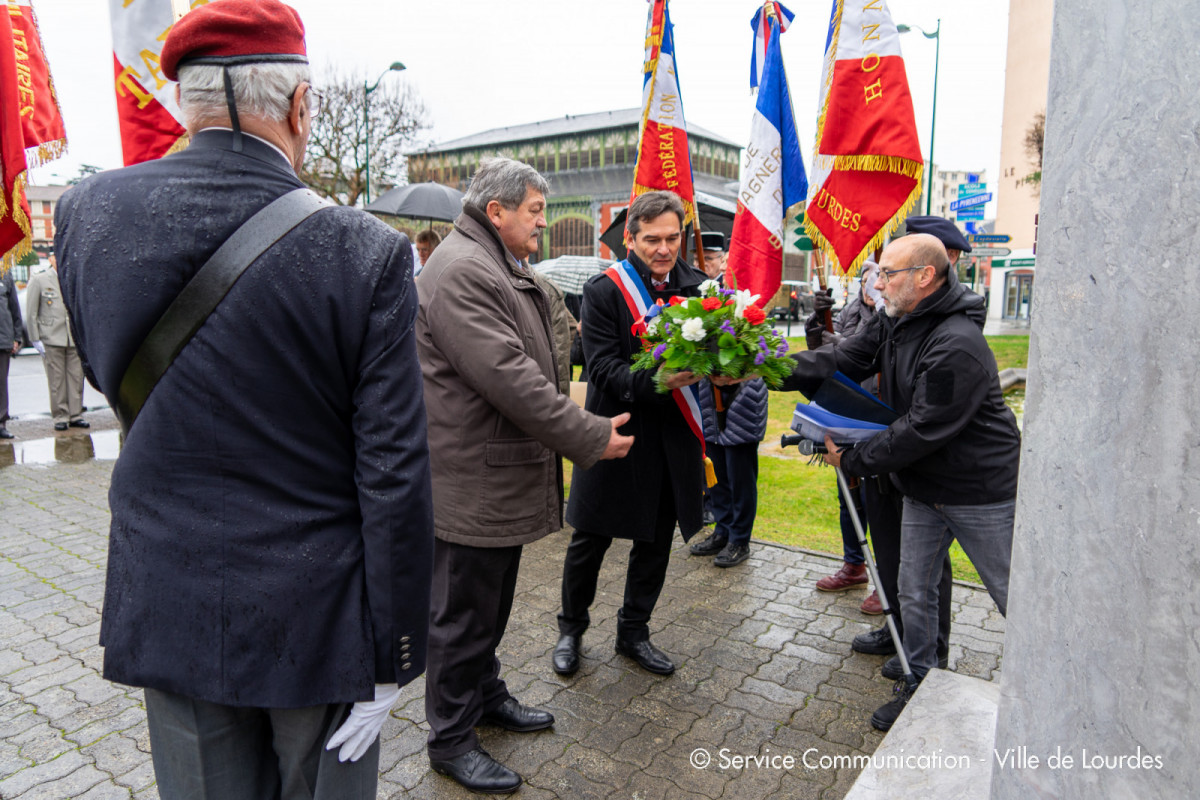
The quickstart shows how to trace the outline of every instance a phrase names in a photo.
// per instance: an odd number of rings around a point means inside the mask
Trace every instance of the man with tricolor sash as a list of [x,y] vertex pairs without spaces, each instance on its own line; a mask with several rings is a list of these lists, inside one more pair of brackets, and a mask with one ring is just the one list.
[[633,445],[626,459],[600,462],[587,469],[574,469],[566,519],[575,530],[564,561],[560,638],[552,657],[553,669],[566,676],[579,669],[582,636],[591,623],[588,610],[595,597],[599,571],[613,538],[632,539],[622,607],[618,613],[616,649],[654,674],[672,674],[676,665],[649,641],[649,620],[663,586],[676,524],[686,540],[702,528],[703,435],[694,388],[699,378],[687,371],[667,378],[668,394],[657,392],[652,371],[631,372],[631,356],[643,349],[641,335],[654,306],[675,296],[696,297],[706,276],[679,258],[685,212],[682,201],[672,192],[659,191],[640,194],[630,206],[627,218],[628,259],[590,280],[584,287],[582,316],[583,348],[591,372],[585,409],[606,418],[629,412],[632,418],[621,432],[635,436]]

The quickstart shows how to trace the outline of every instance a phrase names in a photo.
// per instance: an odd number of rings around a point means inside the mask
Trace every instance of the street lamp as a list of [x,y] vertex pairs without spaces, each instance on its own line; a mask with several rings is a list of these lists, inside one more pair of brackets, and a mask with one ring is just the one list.
[[376,90],[384,77],[391,71],[402,71],[406,69],[405,65],[400,62],[394,62],[387,69],[383,71],[375,82],[369,85],[364,81],[364,115],[365,139],[364,143],[365,149],[365,190],[364,195],[365,199],[364,206],[370,202],[370,183],[369,144],[370,134],[369,111],[369,95]]
[[935,54],[935,69],[932,108],[932,114],[929,159],[929,176],[927,193],[926,215],[931,214],[932,189],[934,166],[934,137],[936,122],[937,83],[940,54],[940,17],[934,32],[930,33],[919,27],[902,24],[897,25],[897,32],[905,33],[915,28],[927,38],[936,39]]

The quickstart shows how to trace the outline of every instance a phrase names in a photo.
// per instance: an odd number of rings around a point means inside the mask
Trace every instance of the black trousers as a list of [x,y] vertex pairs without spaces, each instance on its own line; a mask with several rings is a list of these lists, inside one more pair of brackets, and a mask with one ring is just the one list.
[[378,738],[357,762],[338,762],[338,750],[326,751],[324,745],[348,715],[349,704],[325,705],[294,709],[263,709],[225,706],[153,689],[144,690],[152,755],[159,797],[170,800],[374,800],[377,791],[379,754]]
[[[635,540],[631,549],[627,566],[623,605],[618,613],[617,634],[619,639],[633,642],[649,640],[648,623],[664,584],[676,523],[676,510],[668,476],[664,474],[656,518],[651,540]],[[590,625],[589,608],[595,598],[599,574],[605,554],[613,541],[613,537],[577,530],[573,533],[564,561],[562,592],[562,610],[558,617],[560,634],[581,636]]]
[[11,350],[4,350],[0,352],[0,427],[5,427],[9,418],[9,405],[8,378],[10,366],[11,354]]
[[437,539],[434,545],[431,616],[428,644],[425,707],[430,730],[427,751],[431,760],[447,760],[463,754],[479,746],[474,728],[484,713],[494,710],[510,697],[506,684],[499,676],[500,665],[495,652],[504,634],[513,603],[522,547],[480,548],[450,543]]
[[[865,490],[866,508],[872,546],[880,576],[881,587],[890,608],[896,610],[895,620],[898,632],[903,636],[903,622],[899,613],[898,578],[900,566],[901,540],[901,523],[903,507],[903,497],[895,487],[890,485],[886,487],[889,491],[881,492],[877,477],[869,477],[862,480]],[[939,592],[937,657],[944,657],[948,652],[948,642],[951,626],[951,607],[952,573],[950,558],[947,553],[943,563]]]

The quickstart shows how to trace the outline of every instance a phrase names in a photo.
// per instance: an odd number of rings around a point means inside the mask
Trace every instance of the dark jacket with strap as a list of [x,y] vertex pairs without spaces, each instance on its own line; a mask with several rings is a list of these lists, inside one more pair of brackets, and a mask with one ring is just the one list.
[[[583,346],[590,374],[585,409],[608,418],[629,411],[632,419],[619,432],[636,438],[626,458],[599,462],[587,469],[574,468],[566,516],[567,523],[584,532],[638,540],[652,540],[664,481],[673,497],[679,526],[685,541],[702,527],[702,499],[704,472],[699,439],[693,434],[671,394],[657,393],[651,371],[631,371],[632,355],[641,351],[641,341],[631,331],[633,318],[617,285],[605,273],[592,277],[584,286],[581,317]],[[707,277],[678,258],[664,290],[653,290],[648,268],[631,253],[630,260],[654,300],[668,301],[672,295],[699,296],[698,286]]]
[[[150,396],[127,440],[112,475],[110,548],[101,633],[107,679],[234,706],[293,707],[371,699],[375,682],[408,682],[424,670],[432,544],[432,514],[422,384],[413,335],[417,306],[410,245],[404,237],[359,210],[337,207],[320,211],[281,239],[246,271],[173,363]],[[204,131],[181,154],[92,177],[67,192],[58,206],[56,242],[63,290],[92,381],[111,399],[134,352],[167,306],[210,255],[253,213],[301,184],[279,152],[248,136],[236,154],[228,132]]]
[[811,398],[825,378],[839,370],[859,382],[880,371],[880,398],[902,415],[884,431],[846,453],[841,464],[849,475],[864,476],[892,473],[903,494],[924,502],[963,505],[987,504],[1012,499],[1016,495],[1020,437],[1014,416],[1004,403],[994,356],[982,334],[984,318],[983,299],[955,281],[943,286],[898,320],[879,313],[835,346],[794,354],[798,366],[782,388],[801,391]]
[[726,410],[723,415],[718,413],[712,384],[704,380],[700,385],[699,397],[706,441],[728,446],[757,443],[763,439],[766,429],[768,410],[768,390],[763,379],[756,379],[721,390]]

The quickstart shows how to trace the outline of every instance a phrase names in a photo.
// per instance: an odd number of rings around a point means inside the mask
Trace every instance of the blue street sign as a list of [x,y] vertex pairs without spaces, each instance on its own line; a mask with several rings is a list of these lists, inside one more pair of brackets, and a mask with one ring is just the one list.
[[1004,244],[1011,241],[1011,236],[1004,234],[991,234],[981,233],[973,234],[968,237],[971,242],[983,244],[985,243]]
[[961,210],[955,213],[956,219],[962,222],[969,221],[982,221],[984,218],[983,206]]
[[973,239],[976,231],[976,223],[973,221],[966,221],[965,224],[966,231],[969,235],[968,239]]
[[955,211],[973,206],[985,204],[993,199],[992,193],[987,193],[983,194],[975,195],[952,202],[950,206],[951,211]]

